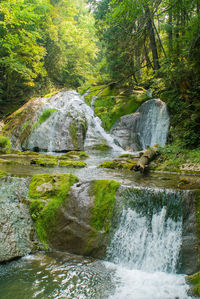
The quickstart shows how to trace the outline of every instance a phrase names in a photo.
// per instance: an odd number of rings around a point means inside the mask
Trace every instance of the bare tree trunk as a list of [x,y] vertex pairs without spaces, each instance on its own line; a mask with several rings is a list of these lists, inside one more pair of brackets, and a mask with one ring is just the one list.
[[152,51],[153,61],[154,69],[157,70],[160,68],[160,64],[159,63],[157,47],[155,37],[153,23],[151,16],[151,14],[148,5],[145,5],[145,13],[148,35],[149,35],[151,51]]
[[172,23],[173,19],[172,14],[172,9],[170,9],[168,13],[168,23],[169,27],[168,32],[168,43],[169,55],[171,55],[173,51],[173,36],[172,25],[173,27]]

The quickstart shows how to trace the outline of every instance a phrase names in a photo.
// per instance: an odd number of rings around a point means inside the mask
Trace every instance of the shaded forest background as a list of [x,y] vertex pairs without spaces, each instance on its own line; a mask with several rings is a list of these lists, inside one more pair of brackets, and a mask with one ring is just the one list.
[[183,147],[194,148],[200,146],[200,13],[200,0],[122,0],[91,0],[87,1],[82,0],[0,0],[0,107],[2,116],[16,109],[31,97],[44,95],[64,87],[69,88],[86,90],[89,86],[108,85],[112,94],[112,88],[133,90],[139,88],[147,89],[155,97],[159,97],[167,103],[171,114],[171,120],[170,139]]

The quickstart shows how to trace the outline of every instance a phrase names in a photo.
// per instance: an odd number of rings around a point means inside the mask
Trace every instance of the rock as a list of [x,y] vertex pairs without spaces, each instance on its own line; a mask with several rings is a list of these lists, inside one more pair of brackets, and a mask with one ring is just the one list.
[[152,146],[156,144],[162,146],[165,144],[167,137],[169,125],[169,116],[167,110],[166,104],[159,99],[153,99],[147,101],[141,105],[135,113],[123,116],[117,121],[111,129],[110,132],[115,139],[119,142],[120,146],[126,150],[130,150],[134,151],[142,149],[146,149],[148,146]]
[[197,201],[199,201],[198,196],[198,192],[189,191],[185,191],[187,192],[184,201],[184,206],[183,211],[184,209],[183,222],[183,234],[182,238],[181,259],[181,272],[190,275],[200,270],[199,255],[199,251],[200,241],[198,237],[199,231],[199,225],[198,218],[195,216],[198,215],[198,206]]
[[[29,194],[31,202],[30,207],[30,212],[35,222],[39,239],[46,247],[82,255],[87,255],[100,258],[104,256],[109,239],[109,232],[111,227],[115,201],[115,194],[120,185],[117,181],[103,180],[80,183],[76,183],[78,179],[74,176],[65,174],[47,175],[35,175],[29,188]],[[53,186],[53,190],[49,191],[40,187],[50,182]]]
[[99,118],[94,116],[93,110],[88,106],[85,103],[79,94],[73,91],[62,91],[47,99],[45,98],[38,98],[31,100],[13,114],[6,119],[4,127],[2,129],[3,134],[9,137],[14,148],[21,150],[57,152],[76,150],[82,150],[85,148],[92,148],[100,146],[107,146],[107,148],[117,148],[112,137],[105,132],[101,126],[101,122]]
[[22,203],[27,196],[29,180],[22,178],[8,178],[6,179],[0,179],[0,186],[1,189],[0,194],[0,262],[8,261],[9,260],[26,255],[30,253],[34,250],[35,245],[34,244],[35,238],[34,240],[35,231],[34,227],[33,222],[29,214],[29,210],[26,204]]

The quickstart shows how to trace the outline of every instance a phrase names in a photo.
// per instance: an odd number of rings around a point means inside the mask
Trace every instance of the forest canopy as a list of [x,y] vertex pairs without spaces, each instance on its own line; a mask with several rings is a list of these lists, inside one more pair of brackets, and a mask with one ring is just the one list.
[[0,84],[1,102],[10,101],[17,98],[22,98],[35,90],[39,93],[52,86],[61,87],[76,87],[86,80],[93,76],[93,65],[97,52],[95,41],[94,19],[82,0],[51,0],[0,0],[0,72],[1,80]]
[[[171,116],[171,128],[170,135],[173,139],[177,136],[182,146],[193,147],[200,145],[200,64],[200,0],[98,0],[0,0],[0,106],[2,115],[13,111],[32,96],[41,96],[64,87],[76,89],[80,87],[84,88],[93,85],[104,85],[134,88],[138,86],[151,91],[154,97],[159,97],[167,103]],[[11,111],[4,108],[12,105]]]

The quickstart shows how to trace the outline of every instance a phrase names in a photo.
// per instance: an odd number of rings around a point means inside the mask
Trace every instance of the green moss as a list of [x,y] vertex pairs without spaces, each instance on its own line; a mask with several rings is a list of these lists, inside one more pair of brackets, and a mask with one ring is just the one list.
[[46,167],[57,166],[57,160],[54,156],[53,158],[35,158],[31,159],[30,164],[41,166]]
[[6,172],[2,171],[0,171],[0,179],[6,176],[7,175],[8,175]]
[[[181,172],[181,171],[186,172],[195,172],[195,163],[197,167],[200,162],[200,149],[198,148],[194,150],[187,150],[180,147],[178,146],[180,145],[173,143],[175,144],[167,145],[164,147],[159,149],[159,154],[158,158],[154,161],[155,165],[154,170],[164,171]],[[185,164],[191,164],[193,170],[189,171],[183,169],[184,170],[181,170],[181,166]]]
[[40,240],[45,246],[47,249],[49,246],[49,244],[53,236],[55,230],[56,222],[58,215],[58,211],[63,202],[67,200],[68,193],[72,185],[78,181],[78,179],[76,176],[67,174],[56,174],[52,175],[46,174],[33,175],[32,181],[29,187],[29,197],[31,201],[30,206],[30,213],[34,221],[35,221],[37,233]]
[[188,282],[192,284],[192,290],[194,294],[194,295],[199,296],[200,296],[200,272],[196,273],[192,275],[187,277]]
[[4,164],[19,165],[24,165],[24,163],[22,162],[11,160],[4,159],[0,159],[0,164]]
[[40,155],[42,155],[36,152],[28,151],[20,152],[22,151],[16,151],[16,154],[21,155],[26,155],[24,156],[33,155],[38,155],[36,156]]
[[81,158],[85,158],[89,157],[88,153],[81,151],[71,151],[69,152],[68,152],[65,154],[61,156],[60,155],[61,159],[74,159]]
[[57,111],[57,109],[47,109],[43,111],[40,117],[39,121],[34,124],[31,129],[33,130],[35,127],[41,124],[47,120],[51,115],[54,111]]
[[54,91],[53,91],[43,96],[43,98],[49,98],[58,93],[60,91],[56,90]]
[[94,150],[106,151],[111,149],[110,146],[109,146],[105,143],[101,144],[97,144],[93,146],[92,147],[93,151]]
[[2,135],[0,135],[0,149],[11,148],[11,143],[8,137],[6,137]]
[[58,162],[60,167],[67,167],[80,168],[85,167],[87,164],[85,162],[79,161],[73,161],[59,160],[59,162]]
[[90,222],[92,227],[99,231],[103,230],[107,233],[110,229],[111,227],[114,208],[115,202],[115,196],[116,192],[120,186],[120,183],[116,181],[110,180],[99,180],[97,181],[93,181],[92,187],[92,193],[95,197],[94,202],[94,206],[91,210],[92,217],[91,218]]
[[135,167],[137,162],[133,160],[124,160],[124,161],[122,160],[116,159],[112,161],[106,161],[100,164],[99,167],[103,168],[118,169],[124,169],[133,170]]
[[22,128],[21,133],[23,134],[25,131],[30,122],[30,120],[26,121],[28,122],[25,122]]
[[77,125],[75,120],[72,120],[69,127],[70,135],[72,139],[72,142],[75,148],[77,148],[78,144],[77,133]]

